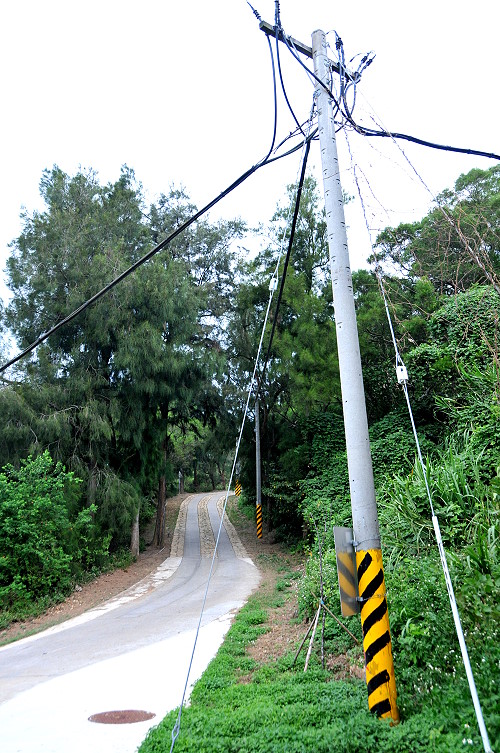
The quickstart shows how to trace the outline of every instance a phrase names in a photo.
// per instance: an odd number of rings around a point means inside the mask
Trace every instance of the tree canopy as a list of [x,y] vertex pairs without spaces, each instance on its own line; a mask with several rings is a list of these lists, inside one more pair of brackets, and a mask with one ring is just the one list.
[[[164,505],[166,488],[179,470],[174,465],[173,432],[201,434],[200,428],[215,423],[221,408],[217,385],[221,373],[220,340],[234,278],[235,262],[230,252],[231,241],[241,233],[244,225],[238,220],[210,224],[206,219],[154,258],[38,347],[32,357],[17,368],[17,382],[5,385],[0,393],[7,429],[2,445],[4,463],[47,449],[86,482],[86,504],[97,504],[97,517],[104,531],[112,532],[114,545],[124,544],[142,499],[150,499],[155,487]],[[125,167],[116,183],[101,186],[91,170],[70,177],[56,167],[44,173],[39,187],[47,209],[23,217],[23,232],[12,244],[7,266],[9,285],[14,297],[4,311],[4,321],[22,348],[65,317],[144,254],[155,243],[194,212],[185,192],[173,189],[147,210],[133,171]],[[156,535],[163,540],[162,518]]]

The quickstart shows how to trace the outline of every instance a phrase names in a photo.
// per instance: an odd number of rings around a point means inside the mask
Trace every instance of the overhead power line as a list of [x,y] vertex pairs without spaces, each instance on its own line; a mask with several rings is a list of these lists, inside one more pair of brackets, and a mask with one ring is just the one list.
[[[171,732],[171,742],[170,753],[173,753],[174,748],[181,729],[182,714],[195,653],[197,646],[208,594],[209,587],[211,582],[214,566],[218,551],[219,543],[230,491],[236,469],[239,452],[254,386],[256,383],[256,401],[257,399],[262,378],[258,378],[257,373],[270,311],[279,273],[282,249],[280,249],[275,269],[269,287],[269,297],[265,314],[251,378],[247,391],[247,395],[229,479],[226,491],[212,558],[203,599],[184,686],[182,697],[176,720]],[[294,218],[292,223],[291,234],[287,255],[287,262],[289,257],[295,228],[307,161],[312,135],[310,135],[303,146],[305,146],[300,179],[298,184]],[[283,271],[280,292],[281,296],[286,274],[286,263]],[[269,356],[269,351],[272,340],[272,334],[266,359],[266,363]],[[279,301],[277,302],[276,313],[279,307]]]
[[[395,131],[383,130],[367,128],[356,122],[353,116],[353,108],[349,107],[345,96],[349,87],[344,85],[341,80],[341,101],[336,98],[331,87],[326,86],[304,62],[297,53],[299,52],[308,57],[312,58],[312,49],[286,34],[281,24],[273,26],[261,20],[259,27],[267,36],[271,35],[280,41],[284,42],[290,53],[307,72],[322,88],[326,90],[347,121],[357,133],[369,137],[379,137],[403,140],[437,150],[483,157],[500,161],[500,154],[492,152],[465,147],[459,147],[441,144],[415,136]],[[362,71],[372,62],[363,58],[360,68],[353,74],[347,70],[342,62],[338,64],[332,62],[332,69],[340,75],[342,79],[347,79],[348,83],[356,85],[360,80]],[[342,47],[342,40],[338,37],[336,38],[340,43],[339,52]],[[343,57],[343,51],[339,53]]]
[[279,310],[282,298],[286,277],[294,239],[297,220],[300,207],[300,203],[305,176],[306,167],[310,149],[311,137],[308,137],[306,141],[306,148],[303,160],[301,173],[297,191],[293,218],[291,227],[287,253],[285,259],[283,271],[281,278],[280,287],[276,304],[268,347],[262,370],[258,380],[258,384],[255,399],[258,399],[260,391],[265,375],[271,352],[272,344],[277,323]]

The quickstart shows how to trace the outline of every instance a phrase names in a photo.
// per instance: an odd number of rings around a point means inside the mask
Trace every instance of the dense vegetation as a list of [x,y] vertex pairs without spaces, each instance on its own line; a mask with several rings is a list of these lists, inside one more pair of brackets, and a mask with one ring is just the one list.
[[[480,744],[469,701],[464,695],[465,689],[462,671],[453,651],[448,655],[449,673],[445,676],[439,674],[439,662],[420,672],[402,662],[397,666],[400,704],[403,712],[403,723],[395,727],[369,714],[366,707],[366,686],[364,681],[350,677],[348,667],[362,660],[359,647],[328,615],[325,627],[325,655],[341,654],[342,661],[333,664],[343,670],[343,677],[332,680],[332,672],[322,668],[318,650],[312,657],[308,670],[304,672],[305,649],[296,661],[295,646],[276,661],[258,662],[247,650],[268,628],[268,613],[284,603],[297,572],[279,560],[276,564],[279,576],[274,594],[259,590],[238,615],[217,655],[193,690],[189,705],[182,713],[181,730],[174,749],[180,753],[216,753],[239,752],[362,753],[379,750],[389,753],[456,753],[465,749],[480,749]],[[150,732],[140,749],[141,753],[163,753],[170,750],[172,730],[177,718],[177,710],[168,714],[158,727]],[[433,573],[430,584],[424,583],[420,596],[414,585],[409,595],[417,609],[440,590]],[[495,691],[495,675],[491,666],[486,673],[483,669],[480,692]],[[485,722],[498,739],[498,717],[493,700]],[[423,573],[419,569],[408,572],[408,581],[397,585],[404,586]],[[425,633],[413,634],[415,647],[425,641]],[[359,622],[348,626],[360,640]],[[437,634],[435,619],[428,628]],[[427,655],[428,644],[421,655]],[[447,622],[440,629],[449,627]]]
[[[179,469],[189,489],[224,484],[269,295],[268,288],[293,195],[291,190],[268,227],[269,244],[251,259],[239,258],[235,242],[245,231],[242,221],[199,222],[110,294],[52,336],[0,384],[2,514],[0,518],[0,607],[13,611],[27,599],[68,591],[77,572],[102,565],[108,553],[128,543],[134,525],[157,510],[155,542],[163,540],[165,497],[177,487]],[[410,394],[436,512],[439,517],[473,662],[491,733],[498,738],[498,635],[500,440],[499,296],[500,292],[500,167],[461,176],[422,221],[385,229],[379,237],[372,261],[382,268],[398,343],[410,375]],[[324,590],[332,609],[338,612],[332,526],[350,523],[350,509],[333,308],[324,217],[313,178],[306,179],[294,247],[268,368],[260,386],[265,523],[275,536],[310,551],[300,599],[304,616],[314,611],[322,552]],[[361,269],[353,278],[388,588],[388,599],[403,717],[410,720],[427,705],[449,728],[463,714],[474,729],[430,520],[423,473],[418,464],[405,403],[395,376],[393,347],[375,272]],[[41,185],[46,211],[24,216],[24,231],[13,243],[7,272],[14,297],[1,314],[3,323],[23,348],[134,261],[194,211],[185,193],[173,189],[147,209],[132,171],[124,169],[117,183],[101,187],[92,172],[69,177],[56,168],[44,174]],[[23,555],[26,538],[46,505],[45,475],[36,471],[40,457],[51,468],[56,500],[49,527],[59,541],[53,577],[41,572],[40,582],[28,581],[29,558],[41,557],[48,540],[38,531]],[[253,503],[255,471],[253,424],[245,428],[240,473],[247,502]],[[33,481],[37,503],[28,514],[16,514],[30,504],[22,495],[28,474]],[[444,714],[451,698],[454,712]]]

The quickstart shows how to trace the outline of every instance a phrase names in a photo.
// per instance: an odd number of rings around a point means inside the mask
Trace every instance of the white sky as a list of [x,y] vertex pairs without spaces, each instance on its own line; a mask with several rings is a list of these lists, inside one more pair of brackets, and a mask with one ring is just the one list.
[[[71,175],[81,166],[96,168],[103,182],[117,180],[122,163],[131,166],[152,199],[173,184],[183,184],[195,203],[202,206],[266,153],[270,141],[273,115],[270,64],[267,42],[245,0],[195,0],[174,3],[167,0],[86,0],[85,4],[60,0],[19,0],[0,5],[0,50],[2,118],[1,161],[0,268],[8,253],[7,244],[20,232],[20,208],[41,208],[37,187],[43,170],[56,164]],[[469,4],[448,0],[422,0],[413,4],[392,0],[335,3],[329,0],[281,0],[281,19],[286,32],[310,45],[313,29],[337,30],[343,39],[347,58],[373,49],[378,55],[359,86],[356,117],[371,125],[364,96],[387,128],[438,142],[500,152],[497,64],[499,7],[497,0],[478,0]],[[431,200],[389,139],[369,140],[351,136],[354,159],[367,176],[375,198],[365,191],[369,223],[375,229],[424,216]],[[211,213],[212,218],[240,215],[252,225],[269,220],[288,183],[296,179],[300,154],[262,170]],[[452,185],[461,172],[494,164],[491,160],[447,154],[402,143],[402,147],[434,193]],[[281,46],[288,95],[300,120],[307,117],[312,103],[312,87],[306,74]],[[348,209],[352,267],[362,266],[370,250],[358,199]],[[355,194],[344,139],[339,136],[339,154],[345,173],[345,189]],[[265,21],[274,22],[274,0],[252,0]],[[285,137],[293,127],[281,97],[278,137]],[[310,164],[319,167],[319,149],[316,143],[311,152]],[[7,290],[0,284],[2,298]]]

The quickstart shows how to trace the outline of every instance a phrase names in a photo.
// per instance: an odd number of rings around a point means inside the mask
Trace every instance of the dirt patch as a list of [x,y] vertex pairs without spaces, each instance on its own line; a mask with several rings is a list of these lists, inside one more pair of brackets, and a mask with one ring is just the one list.
[[286,594],[285,603],[281,606],[269,610],[268,623],[269,630],[258,637],[256,641],[248,647],[247,653],[260,664],[275,660],[296,648],[302,639],[307,629],[305,622],[298,620],[298,610],[297,585],[295,581]]
[[[137,560],[126,567],[102,574],[90,582],[76,587],[75,591],[62,602],[51,607],[40,616],[21,622],[17,622],[0,632],[0,645],[4,644],[41,631],[84,613],[131,587],[155,570],[170,554],[173,533],[181,503],[189,494],[182,494],[168,500],[166,515],[166,543],[164,548],[160,550],[150,545],[139,555]],[[154,522],[152,527],[146,530],[145,535],[146,541],[151,541],[154,529]]]
[[[247,649],[247,653],[260,665],[275,661],[289,653],[297,650],[309,627],[309,621],[298,618],[298,592],[299,580],[291,580],[290,586],[284,588],[284,600],[283,605],[268,609],[267,631],[258,637]],[[230,519],[234,524],[247,551],[262,572],[264,578],[258,590],[270,594],[275,593],[277,583],[282,577],[284,569],[302,574],[304,569],[303,556],[286,553],[279,544],[274,543],[273,536],[265,533],[263,539],[257,539],[255,532],[255,523],[244,517],[237,507],[235,497],[229,500],[228,510]],[[362,650],[360,646],[358,657],[347,654],[336,655],[329,653],[325,653],[325,668],[331,672],[333,681],[350,678],[365,679],[365,674]],[[297,660],[297,666],[304,666],[309,640],[309,635]],[[241,676],[239,682],[244,684],[252,681],[253,673]],[[319,645],[319,627],[314,644],[316,652]]]
[[[283,577],[283,571],[303,572],[303,556],[286,552],[281,545],[275,542],[273,534],[264,532],[262,540],[257,538],[255,522],[246,518],[238,509],[235,498],[230,498],[228,506],[229,518],[234,525],[243,544],[249,555],[261,571],[263,578],[258,591],[267,594],[275,593],[277,584]],[[247,649],[248,654],[260,665],[276,660],[294,649],[301,641],[307,629],[307,623],[298,619],[298,580],[293,580],[289,586],[285,586],[283,591],[284,601],[281,606],[268,609],[267,631],[258,637]],[[251,675],[240,677],[242,683],[251,681]]]
[[362,653],[357,663],[347,654],[334,655],[330,654],[325,657],[325,667],[332,673],[333,679],[340,680],[351,678],[365,680],[365,670],[362,661]]

